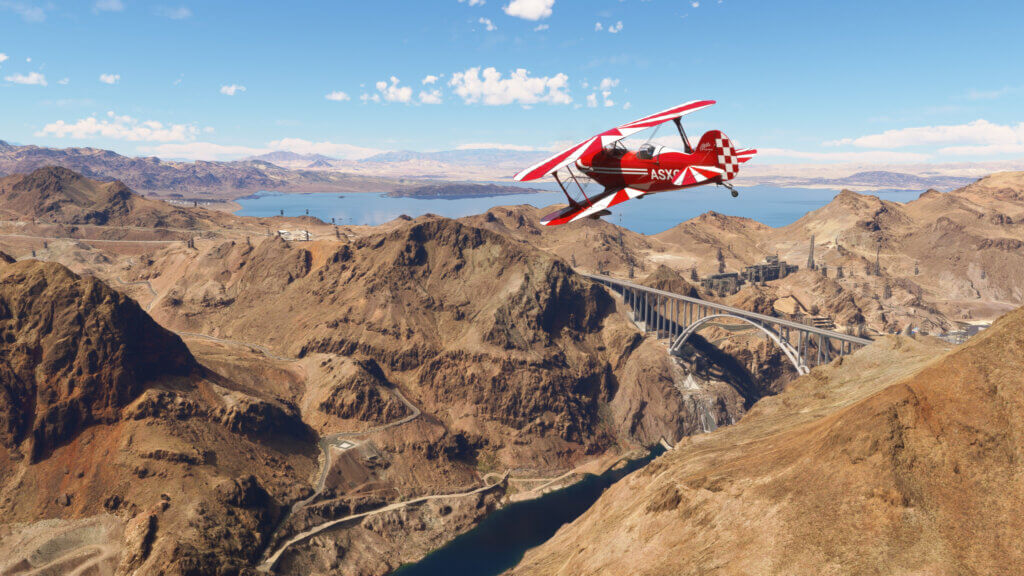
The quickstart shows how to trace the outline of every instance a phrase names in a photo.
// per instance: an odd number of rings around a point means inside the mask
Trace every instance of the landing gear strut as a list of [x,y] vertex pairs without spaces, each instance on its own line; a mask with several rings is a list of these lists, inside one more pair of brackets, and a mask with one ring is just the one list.
[[720,184],[724,186],[730,190],[732,198],[733,197],[738,197],[739,193],[732,185],[726,182],[721,182]]

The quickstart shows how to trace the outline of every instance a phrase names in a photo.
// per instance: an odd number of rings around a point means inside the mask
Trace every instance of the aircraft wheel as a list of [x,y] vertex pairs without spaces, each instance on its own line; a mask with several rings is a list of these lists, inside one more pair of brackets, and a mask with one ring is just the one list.
[[731,194],[733,198],[738,197],[739,194],[737,190],[731,190]]

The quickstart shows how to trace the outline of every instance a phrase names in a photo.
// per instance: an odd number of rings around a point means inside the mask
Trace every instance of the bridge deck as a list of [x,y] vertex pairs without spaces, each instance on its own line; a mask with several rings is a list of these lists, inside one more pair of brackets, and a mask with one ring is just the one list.
[[617,286],[694,304],[733,315],[745,317],[766,324],[772,324],[821,336],[861,346],[871,344],[871,340],[864,338],[819,328],[798,322],[761,314],[722,304],[665,291],[602,275],[579,273],[583,276],[603,284],[611,286]]

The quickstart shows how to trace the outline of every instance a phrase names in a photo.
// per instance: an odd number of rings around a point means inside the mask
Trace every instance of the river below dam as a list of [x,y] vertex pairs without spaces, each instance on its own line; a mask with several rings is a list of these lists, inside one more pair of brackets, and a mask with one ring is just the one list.
[[659,445],[643,458],[628,461],[619,468],[609,470],[600,475],[587,475],[577,483],[535,499],[510,504],[490,514],[475,528],[428,555],[418,563],[406,565],[391,574],[395,576],[496,576],[516,565],[528,550],[543,543],[552,537],[561,526],[574,520],[590,508],[607,488],[630,473],[643,467],[665,451]]
[[[430,213],[453,218],[483,213],[496,206],[528,204],[541,208],[566,202],[561,192],[545,191],[510,195],[447,199],[390,197],[373,192],[343,194],[321,193],[289,194],[274,192],[263,192],[237,200],[240,206],[239,215],[260,217],[280,215],[293,216],[308,214],[330,223],[333,219],[337,224],[372,225],[381,224],[403,215],[415,217]],[[828,204],[839,191],[826,189],[785,188],[770,186],[752,186],[740,188],[740,197],[733,199],[725,188],[714,186],[706,186],[692,189],[662,193],[620,204],[606,220],[643,234],[656,234],[708,211],[750,218],[773,227],[789,225],[807,213]],[[878,191],[871,193],[887,200],[905,202],[919,197],[920,191]]]

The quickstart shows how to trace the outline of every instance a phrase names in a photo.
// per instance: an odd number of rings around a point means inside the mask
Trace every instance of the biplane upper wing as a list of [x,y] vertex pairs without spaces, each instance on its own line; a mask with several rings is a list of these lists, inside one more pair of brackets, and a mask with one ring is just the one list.
[[582,157],[595,154],[606,146],[640,131],[680,117],[707,107],[716,102],[712,100],[702,100],[689,102],[614,128],[597,135],[558,153],[543,161],[520,172],[514,176],[514,181],[527,181],[541,178],[570,164]]

